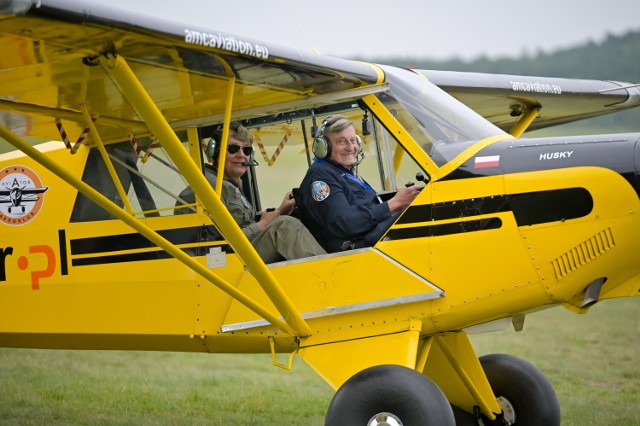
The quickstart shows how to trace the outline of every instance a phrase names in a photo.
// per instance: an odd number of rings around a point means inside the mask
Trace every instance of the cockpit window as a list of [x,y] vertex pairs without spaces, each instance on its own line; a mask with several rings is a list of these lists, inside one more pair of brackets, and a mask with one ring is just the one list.
[[[105,149],[117,176],[117,182],[112,179],[105,161],[97,148],[92,148],[89,152],[82,179],[86,183],[121,208],[131,209],[131,213],[139,217],[150,217],[171,215],[178,200],[180,191],[186,186],[185,180],[159,144],[155,141],[148,138],[142,138],[134,143],[130,141],[107,145]],[[81,193],[78,193],[71,216],[71,222],[83,222],[115,219],[112,215]],[[183,141],[187,140],[186,132],[177,132],[178,137]],[[117,186],[121,186],[121,192]]]
[[383,66],[390,91],[378,95],[385,105],[418,143],[425,152],[441,167],[474,142],[500,134],[504,132],[427,80],[423,77],[409,70]]

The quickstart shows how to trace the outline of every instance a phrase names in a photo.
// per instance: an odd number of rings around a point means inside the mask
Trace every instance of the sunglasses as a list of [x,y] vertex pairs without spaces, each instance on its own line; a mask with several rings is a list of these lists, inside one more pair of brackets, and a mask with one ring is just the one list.
[[242,148],[242,153],[246,156],[250,156],[253,152],[253,147],[251,146],[242,146],[235,144],[231,144],[227,146],[227,152],[230,154],[235,154],[239,152]]

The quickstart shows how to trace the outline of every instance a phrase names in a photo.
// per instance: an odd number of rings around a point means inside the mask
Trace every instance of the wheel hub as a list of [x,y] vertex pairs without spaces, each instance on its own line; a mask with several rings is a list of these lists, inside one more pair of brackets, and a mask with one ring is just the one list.
[[509,400],[501,396],[496,399],[502,411],[503,420],[506,425],[511,425],[515,424],[516,420],[516,415],[515,410],[513,406]]
[[367,424],[367,426],[403,426],[403,424],[398,417],[391,413],[386,412],[382,412],[375,415],[371,418]]

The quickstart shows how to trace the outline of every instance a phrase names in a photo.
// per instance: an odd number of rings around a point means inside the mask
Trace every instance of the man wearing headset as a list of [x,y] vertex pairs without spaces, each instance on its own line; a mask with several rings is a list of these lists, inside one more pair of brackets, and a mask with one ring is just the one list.
[[313,148],[315,157],[314,162],[308,170],[296,195],[296,199],[302,221],[325,249],[329,252],[335,252],[374,245],[378,241],[395,220],[398,214],[414,200],[421,188],[415,185],[400,189],[392,198],[383,202],[372,187],[357,175],[355,167],[359,164],[358,158],[362,149],[362,144],[351,121],[343,115],[333,115],[324,119],[315,138]]
[[[296,218],[289,216],[295,208],[295,201],[287,192],[279,208],[262,212],[258,221],[256,221],[256,209],[244,195],[241,179],[251,164],[253,149],[251,136],[248,130],[238,122],[232,122],[230,125],[224,171],[221,199],[265,263],[271,263],[279,261],[318,255],[326,253],[302,223]],[[216,131],[205,148],[205,153],[210,164],[205,164],[205,175],[210,184],[215,187],[221,131]],[[189,204],[194,202],[193,192],[188,188],[180,194],[180,198]]]

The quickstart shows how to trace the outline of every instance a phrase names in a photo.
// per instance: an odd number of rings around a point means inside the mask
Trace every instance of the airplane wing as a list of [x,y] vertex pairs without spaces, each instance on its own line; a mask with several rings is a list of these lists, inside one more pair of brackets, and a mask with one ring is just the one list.
[[[175,21],[160,20],[103,5],[57,0],[9,0],[0,7],[0,42],[3,50],[0,65],[0,122],[17,134],[48,140],[67,140],[72,143],[81,138],[87,128],[82,109],[101,112],[95,124],[104,142],[122,141],[131,133],[138,135],[148,132],[145,125],[95,59],[110,52],[126,59],[172,127],[186,126],[221,121],[228,92],[227,77],[235,77],[236,91],[244,96],[234,99],[234,114],[241,119],[269,113],[262,105],[278,103],[278,111],[294,110],[296,102],[314,96],[329,96],[339,90],[361,91],[384,80],[381,70],[369,64],[328,57],[273,45]],[[625,106],[628,95],[617,82],[572,80],[436,71],[419,71],[429,79],[503,129],[516,122],[521,109],[541,106],[540,116],[530,128],[538,128],[615,111]]]
[[542,77],[464,72],[418,70],[432,82],[502,129],[508,131],[520,115],[529,109],[539,109],[539,115],[529,127],[529,131],[619,111],[629,107],[630,98],[626,89],[630,84],[621,82]]
[[218,32],[213,28],[203,28],[171,21],[153,20],[146,16],[101,5],[66,1],[44,0],[36,2],[13,0],[0,7],[0,43],[2,54],[0,62],[0,122],[17,134],[49,140],[61,140],[60,124],[72,144],[84,130],[83,108],[101,113],[95,124],[105,142],[125,139],[129,133],[144,134],[148,129],[95,59],[110,52],[125,58],[172,127],[210,123],[222,120],[228,88],[228,77],[235,77],[236,92],[243,95],[234,99],[234,113],[245,111],[244,117],[269,112],[260,109],[260,105],[294,103],[313,95],[329,95],[337,90],[357,89],[379,81],[378,72],[366,64],[315,55]]

